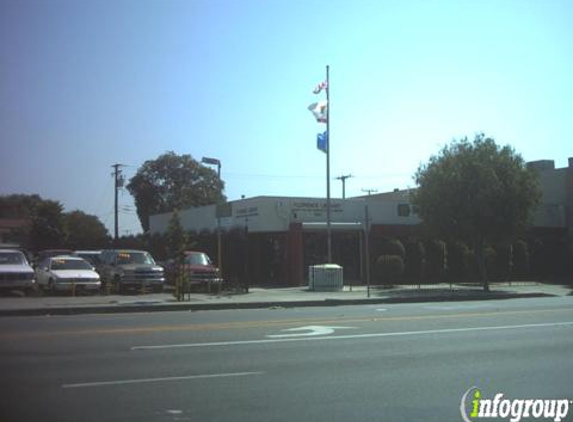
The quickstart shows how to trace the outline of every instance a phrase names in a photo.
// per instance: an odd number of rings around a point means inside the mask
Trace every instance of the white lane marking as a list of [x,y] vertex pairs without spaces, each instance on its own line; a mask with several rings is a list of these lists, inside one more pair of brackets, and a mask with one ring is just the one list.
[[389,310],[385,308],[384,308],[379,308],[375,310],[378,312],[385,312]]
[[425,306],[424,309],[433,310],[448,310],[469,309],[476,309],[493,308],[493,305],[487,304],[475,304],[473,305],[467,304],[465,305],[441,305]]
[[228,346],[258,344],[266,344],[288,342],[308,341],[339,340],[388,337],[417,335],[458,333],[478,331],[519,329],[565,326],[573,325],[573,321],[563,322],[530,324],[507,326],[474,327],[466,328],[458,328],[415,331],[365,334],[312,337],[304,337],[237,341],[201,343],[173,344],[149,346],[135,346],[131,348],[132,351],[139,350],[171,349],[178,348]]
[[186,380],[203,379],[216,378],[237,377],[244,376],[261,375],[265,372],[240,372],[236,373],[231,373],[209,374],[196,375],[172,377],[149,378],[141,379],[133,379],[108,381],[68,384],[63,384],[61,388],[78,388],[95,387],[113,385],[138,384],[143,383],[165,382]]
[[267,335],[268,338],[283,338],[300,337],[304,337],[326,335],[332,334],[337,329],[351,329],[356,327],[345,327],[323,326],[303,326],[305,327],[291,328],[282,330],[290,333],[285,334],[281,334]]
[[177,415],[183,414],[183,411],[182,410],[170,409],[171,410],[167,410],[166,413],[170,414]]

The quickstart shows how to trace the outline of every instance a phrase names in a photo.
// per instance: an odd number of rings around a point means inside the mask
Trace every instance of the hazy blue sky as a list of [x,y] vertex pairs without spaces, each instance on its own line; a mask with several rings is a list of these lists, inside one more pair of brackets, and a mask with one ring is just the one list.
[[[228,198],[232,200],[244,195],[325,196],[325,155],[316,149],[316,134],[323,129],[306,107],[318,98],[311,91],[325,76],[325,65],[331,65],[331,177],[352,173],[355,177],[346,181],[347,196],[361,195],[367,187],[381,192],[415,185],[412,177],[418,167],[450,140],[483,131],[502,144],[511,144],[526,160],[553,159],[562,168],[573,153],[573,1],[543,0],[400,1],[222,0],[0,0],[0,194],[33,193],[62,202],[67,210],[79,209],[98,216],[111,230],[113,222],[113,183],[111,164],[126,163],[125,174],[129,179],[146,159],[154,159],[165,151],[220,158]],[[141,231],[131,197],[125,190],[121,196],[120,234]],[[333,180],[332,196],[341,196],[341,183]]]

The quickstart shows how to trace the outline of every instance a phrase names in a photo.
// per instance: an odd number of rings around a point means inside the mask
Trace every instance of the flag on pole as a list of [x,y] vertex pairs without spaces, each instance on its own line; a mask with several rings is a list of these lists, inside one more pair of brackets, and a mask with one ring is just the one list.
[[317,134],[317,148],[323,152],[326,153],[328,152],[328,131],[323,132],[325,133],[321,133]]
[[311,104],[308,108],[313,114],[318,122],[322,123],[326,123],[327,121],[328,108],[328,104],[326,100],[321,100],[323,101],[316,102]]
[[314,94],[318,94],[324,89],[328,89],[328,85],[327,81],[323,81],[316,86],[313,91]]

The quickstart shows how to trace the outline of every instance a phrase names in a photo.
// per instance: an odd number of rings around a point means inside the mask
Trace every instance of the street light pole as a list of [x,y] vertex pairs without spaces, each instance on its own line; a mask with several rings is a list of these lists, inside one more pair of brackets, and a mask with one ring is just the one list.
[[327,145],[326,158],[327,162],[326,164],[327,192],[326,205],[327,227],[327,263],[332,263],[332,242],[331,219],[331,208],[330,185],[330,153],[332,142],[331,144],[330,121],[330,110],[331,112],[330,95],[329,67],[327,64],[326,69],[326,82],[327,116],[326,127],[327,125]]
[[[217,215],[217,264],[222,277],[223,272],[222,253],[222,245],[221,232],[220,217]],[[221,180],[221,161],[215,158],[203,157],[201,161],[202,163],[212,165],[217,165],[217,173],[219,181]],[[215,212],[217,213],[217,207]]]

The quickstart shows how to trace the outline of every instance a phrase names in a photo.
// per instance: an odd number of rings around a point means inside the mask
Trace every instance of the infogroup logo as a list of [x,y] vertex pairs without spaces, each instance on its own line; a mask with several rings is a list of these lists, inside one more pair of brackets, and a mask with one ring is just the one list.
[[474,422],[481,419],[494,418],[509,419],[510,422],[518,422],[523,418],[546,419],[552,420],[558,422],[567,416],[569,408],[573,401],[566,399],[510,399],[504,398],[504,393],[498,393],[493,396],[493,400],[484,398],[481,391],[478,387],[474,386],[467,390],[463,395],[461,400],[460,409],[462,417],[465,422]]

